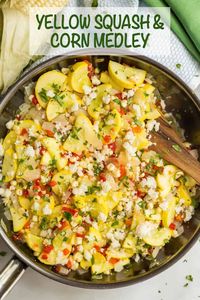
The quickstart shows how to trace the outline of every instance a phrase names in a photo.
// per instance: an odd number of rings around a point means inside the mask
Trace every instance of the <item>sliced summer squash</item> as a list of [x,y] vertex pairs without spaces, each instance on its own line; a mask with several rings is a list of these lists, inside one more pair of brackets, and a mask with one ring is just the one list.
[[108,70],[110,76],[113,80],[114,81],[122,87],[129,89],[135,88],[134,87],[134,86],[142,84],[144,80],[146,75],[146,71],[132,67],[126,66],[128,65],[123,65],[119,63],[113,61],[109,61]]
[[84,61],[80,62],[75,63],[72,67],[72,70],[69,75],[69,83],[74,91],[75,91],[79,93],[83,93],[84,91],[84,86],[90,86],[92,85],[90,79],[88,75],[88,63]]
[[11,147],[7,149],[4,154],[4,158],[2,168],[2,173],[4,177],[4,182],[8,182],[12,180],[15,176],[17,169],[17,159],[15,157],[15,153],[13,149]]
[[23,213],[22,213],[17,210],[12,206],[10,208],[10,212],[12,217],[13,223],[13,228],[14,232],[17,232],[23,229],[23,228],[27,222],[28,218],[23,215]]
[[46,107],[51,97],[47,96],[48,91],[51,91],[56,94],[56,91],[62,91],[65,89],[65,85],[67,81],[67,76],[60,72],[55,70],[44,73],[44,74],[39,77],[39,78],[37,81],[35,88],[35,93],[38,101],[40,105],[44,108]]

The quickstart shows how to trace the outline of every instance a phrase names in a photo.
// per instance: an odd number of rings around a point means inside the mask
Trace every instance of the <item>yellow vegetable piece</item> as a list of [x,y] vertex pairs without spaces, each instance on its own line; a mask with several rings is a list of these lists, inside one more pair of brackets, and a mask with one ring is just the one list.
[[168,201],[168,206],[166,210],[162,212],[162,220],[164,227],[169,227],[172,222],[173,224],[175,213],[175,209],[177,200],[178,200],[177,198],[172,196]]
[[93,195],[79,196],[80,195],[74,196],[74,203],[76,207],[80,209],[88,207],[87,208],[89,212],[90,210],[92,217],[93,217],[97,218],[100,212],[107,216],[109,211],[106,199],[106,196],[98,196],[98,198],[95,194],[91,194]]
[[106,198],[106,203],[108,207],[109,211],[113,210],[118,204],[122,198],[122,192],[120,191],[116,191],[118,192],[112,192],[108,193],[107,197]]
[[67,160],[68,161],[66,157],[62,157],[60,153],[61,151],[61,145],[53,138],[47,137],[42,140],[42,143],[47,149],[52,158],[56,160],[56,164],[57,168],[59,171],[63,169],[67,164]]
[[47,72],[40,76],[37,82],[35,87],[35,91],[36,97],[40,105],[44,108],[46,107],[50,99],[51,98],[46,95],[48,91],[50,91],[54,92],[54,90],[53,86],[57,86],[55,87],[60,91],[64,90],[65,89],[65,85],[67,82],[67,76],[60,72],[55,70]]
[[100,79],[101,82],[104,83],[111,84],[112,88],[120,92],[121,92],[125,89],[122,87],[113,80],[112,79],[109,75],[107,71],[103,72],[101,72]]
[[100,123],[100,127],[102,130],[103,137],[104,136],[108,135],[110,136],[112,140],[114,140],[118,134],[121,128],[122,124],[122,120],[119,112],[115,109],[114,109],[106,116],[105,120],[101,121]]
[[122,246],[123,248],[130,249],[136,252],[136,239],[130,232],[125,239]]
[[143,213],[140,211],[136,211],[135,209],[132,220],[131,229],[135,229],[138,225],[143,223],[145,221],[145,217]]
[[45,151],[42,157],[40,162],[41,164],[42,165],[47,166],[51,163],[52,159],[50,154],[48,154],[50,153],[46,151],[46,153]]
[[100,232],[100,231],[93,227],[90,227],[89,230],[88,234],[89,238],[89,241],[92,241],[88,243],[97,244],[97,242],[100,247],[101,247],[105,245],[105,241],[102,236]]
[[93,255],[94,262],[91,267],[92,274],[98,274],[106,272],[108,270],[113,268],[106,260],[106,259],[101,253],[97,252]]
[[147,138],[147,134],[144,128],[142,127],[141,126],[140,132],[134,132],[135,137],[136,137],[132,143],[133,147],[137,148],[137,150],[141,150],[147,148],[150,144],[149,140]]
[[47,265],[54,265],[56,264],[56,260],[57,254],[55,250],[54,249],[50,251],[51,252],[47,254],[45,253],[47,257],[47,259],[44,259],[43,256],[44,253],[42,252],[38,258],[41,262]]
[[43,238],[35,235],[31,233],[28,231],[26,231],[24,237],[26,242],[31,249],[36,252],[41,253],[43,246]]
[[89,86],[91,86],[92,85],[89,77],[88,76],[88,63],[84,61],[80,62],[78,62],[73,65],[71,73],[69,75],[69,83],[71,86],[73,90],[79,93],[83,93],[84,91],[83,89],[84,85]]
[[58,234],[57,234],[53,240],[53,245],[55,249],[56,250],[60,250],[62,251],[64,249],[68,249],[69,253],[65,255],[66,257],[69,256],[72,249],[72,245],[75,241],[75,235],[72,235],[67,237],[67,241],[66,242],[62,240],[66,237],[66,232],[64,231],[62,231]]
[[180,185],[177,190],[177,194],[180,199],[184,199],[184,203],[186,206],[190,206],[192,202],[192,200],[189,193],[186,188],[185,186],[181,185]]
[[13,228],[14,232],[17,232],[23,229],[24,225],[26,224],[28,219],[20,212],[16,210],[12,205],[10,208],[10,212],[12,217],[13,223]]
[[165,245],[166,241],[168,241],[171,237],[171,230],[167,228],[161,228],[161,229],[153,231],[150,235],[148,235],[145,237],[143,237],[144,242],[154,247],[160,247]]
[[2,168],[2,173],[4,177],[4,182],[8,182],[12,180],[15,176],[17,169],[17,160],[14,156],[15,153],[14,152],[13,147],[12,149],[11,147],[7,149],[4,154],[4,158]]
[[32,120],[23,120],[21,121],[20,121],[16,124],[14,125],[13,130],[18,134],[20,134],[23,128],[24,129],[31,130],[33,134],[38,134],[41,129],[41,128],[40,124],[37,123]]
[[31,201],[27,198],[23,196],[19,196],[18,199],[20,205],[22,205],[20,206],[26,210],[28,210],[31,206]]
[[96,120],[99,119],[101,112],[103,108],[103,103],[102,98],[109,93],[107,92],[113,87],[109,84],[103,84],[98,86],[97,85],[96,91],[97,95],[95,99],[93,100],[92,101],[88,107],[88,112],[90,116]]
[[85,271],[86,270],[90,268],[92,264],[91,261],[87,261],[83,259],[80,263],[81,269],[82,267]]
[[113,61],[109,61],[108,70],[110,76],[113,80],[114,81],[122,87],[129,89],[132,89],[135,85],[139,85],[143,83],[144,80],[146,75],[146,71],[132,67],[126,66],[128,65],[123,65],[119,63]]
[[81,104],[81,100],[79,96],[70,92],[62,92],[59,97],[60,100],[58,101],[51,99],[48,103],[46,110],[46,113],[48,121],[51,121],[56,118],[59,114],[63,113],[74,106],[74,105],[78,105]]
[[83,151],[88,149],[88,145],[91,145],[98,149],[102,148],[102,143],[100,139],[98,137],[91,122],[88,117],[87,117],[82,113],[80,113],[77,117],[74,128],[73,129],[71,133],[63,145],[63,148],[68,151],[76,153],[80,153]]
[[17,137],[16,133],[12,130],[12,131],[9,132],[4,139],[3,144],[3,148],[5,152],[8,148],[13,147]]
[[126,259],[132,257],[135,253],[135,249],[127,249],[113,250],[115,249],[110,250],[108,249],[106,253],[107,253],[107,259],[109,260],[111,258],[116,258],[121,260],[122,259]]
[[57,173],[53,176],[52,181],[55,181],[56,183],[56,185],[52,187],[53,192],[57,195],[60,196],[66,192],[69,187],[70,184],[72,180],[72,173],[68,170],[63,170]]

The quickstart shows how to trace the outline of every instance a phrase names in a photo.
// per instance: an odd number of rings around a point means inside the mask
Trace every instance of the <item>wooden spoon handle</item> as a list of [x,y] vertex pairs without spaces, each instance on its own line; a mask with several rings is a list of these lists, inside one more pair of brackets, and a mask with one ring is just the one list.
[[[151,141],[156,144],[153,144],[150,148],[157,152],[165,159],[165,160],[173,164],[182,170],[193,178],[200,186],[200,162],[193,157],[189,152],[176,141],[170,139],[163,135],[162,132],[153,132],[151,135]],[[179,144],[180,148],[175,147],[175,144]]]

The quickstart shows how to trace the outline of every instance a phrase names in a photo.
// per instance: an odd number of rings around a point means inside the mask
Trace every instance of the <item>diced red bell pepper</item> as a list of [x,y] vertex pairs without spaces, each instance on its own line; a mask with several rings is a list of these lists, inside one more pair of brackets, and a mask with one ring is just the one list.
[[21,131],[20,135],[22,135],[23,136],[28,134],[28,130],[25,128],[24,127]]
[[171,230],[175,230],[176,229],[176,225],[173,223],[172,222],[169,226],[169,227]]
[[42,253],[41,258],[45,260],[48,259],[48,255],[47,254],[43,254]]
[[65,206],[63,206],[62,209],[62,211],[67,212],[68,212],[72,215],[76,217],[78,214],[78,210]]
[[122,100],[122,93],[116,93],[115,95],[118,99]]
[[44,246],[43,251],[44,252],[48,254],[54,249],[53,245],[46,245],[48,246]]
[[112,150],[114,153],[116,150],[116,142],[114,142],[109,144],[108,143],[108,148]]
[[54,137],[54,134],[51,130],[47,129],[45,130],[48,137]]
[[121,164],[120,167],[120,177],[124,177],[126,174],[126,170],[125,166]]
[[55,181],[51,181],[47,184],[51,187],[53,187],[58,183]]
[[108,144],[109,144],[109,143],[111,140],[111,136],[109,135],[105,135],[104,138],[103,138],[105,143]]
[[117,264],[115,263],[119,262],[120,259],[116,258],[110,258],[109,261],[109,263],[113,264]]
[[104,173],[100,173],[99,176],[100,181],[105,182],[106,181],[106,177]]
[[69,259],[66,265],[68,269],[71,269],[73,265],[71,260]]
[[33,105],[37,105],[38,103],[38,101],[36,97],[34,96],[33,96],[31,101]]
[[69,254],[70,252],[66,247],[64,250],[63,248],[63,253],[65,256]]
[[136,126],[132,128],[133,132],[136,133],[141,133],[142,129],[142,127],[138,126]]

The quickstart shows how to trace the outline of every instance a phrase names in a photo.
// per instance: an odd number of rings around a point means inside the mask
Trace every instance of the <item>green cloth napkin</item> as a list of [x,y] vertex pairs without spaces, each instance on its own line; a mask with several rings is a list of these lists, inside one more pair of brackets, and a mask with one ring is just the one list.
[[[147,5],[154,7],[171,7],[171,28],[178,37],[193,56],[195,58],[200,62],[200,0],[144,0]],[[163,16],[165,16],[165,11]]]

